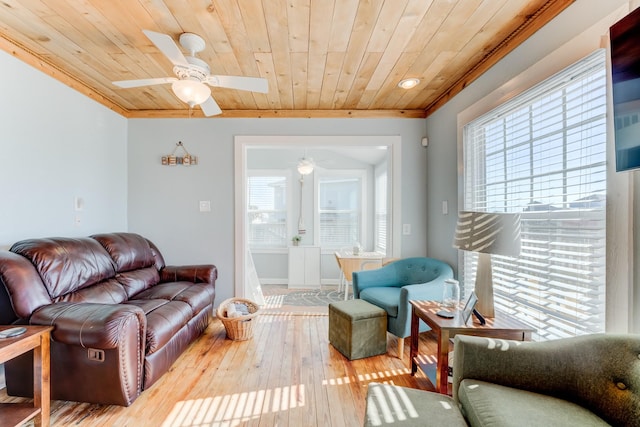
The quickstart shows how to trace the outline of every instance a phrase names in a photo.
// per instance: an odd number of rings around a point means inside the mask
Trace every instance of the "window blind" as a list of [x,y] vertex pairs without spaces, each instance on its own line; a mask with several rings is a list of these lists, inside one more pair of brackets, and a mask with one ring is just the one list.
[[361,242],[361,227],[362,217],[361,210],[362,186],[362,179],[357,176],[345,176],[341,173],[341,176],[322,176],[318,178],[319,233],[320,245],[327,248],[339,248],[345,246],[351,247],[357,242]]
[[386,171],[376,176],[375,185],[375,203],[374,244],[375,250],[386,254],[387,242],[387,175]]
[[248,176],[247,202],[248,224],[248,241],[251,248],[273,248],[286,247],[288,243],[287,234],[287,176]]
[[[604,49],[598,51],[499,107],[467,124],[463,130],[463,210],[494,212],[519,212],[521,216],[522,250],[518,259],[492,255],[496,309],[512,314],[539,330],[536,339],[544,340],[604,331],[605,290],[606,186],[606,74]],[[462,279],[465,289],[475,281],[476,254],[463,251]]]

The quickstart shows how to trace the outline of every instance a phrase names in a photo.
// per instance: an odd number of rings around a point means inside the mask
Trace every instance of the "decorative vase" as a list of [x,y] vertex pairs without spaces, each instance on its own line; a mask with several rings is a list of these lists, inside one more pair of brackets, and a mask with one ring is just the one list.
[[460,294],[459,282],[454,279],[447,279],[444,283],[443,295],[442,302],[442,306],[447,309],[455,309],[459,306]]

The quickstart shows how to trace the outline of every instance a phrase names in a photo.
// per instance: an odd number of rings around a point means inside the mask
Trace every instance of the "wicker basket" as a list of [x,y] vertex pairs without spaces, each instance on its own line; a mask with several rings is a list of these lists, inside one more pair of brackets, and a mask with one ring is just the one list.
[[[227,336],[230,339],[240,341],[249,340],[253,335],[253,325],[256,321],[252,320],[259,314],[259,306],[254,302],[250,300],[242,298],[231,298],[222,302],[219,306],[216,312],[217,316],[222,322],[225,327]],[[242,303],[246,304],[250,314],[231,318],[226,316],[228,304],[229,305],[233,303]]]

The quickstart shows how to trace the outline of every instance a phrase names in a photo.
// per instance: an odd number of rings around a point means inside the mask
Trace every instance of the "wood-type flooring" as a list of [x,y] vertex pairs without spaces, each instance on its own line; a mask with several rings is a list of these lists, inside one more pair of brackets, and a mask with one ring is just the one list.
[[[396,339],[388,334],[388,353],[383,355],[350,361],[337,351],[328,341],[328,316],[314,313],[276,313],[257,316],[253,327],[253,338],[247,341],[233,341],[226,338],[225,330],[220,320],[214,318],[205,333],[185,351],[168,372],[148,390],[144,391],[130,407],[111,406],[61,401],[51,401],[51,426],[111,426],[126,427],[153,426],[174,427],[239,426],[284,427],[317,426],[362,426],[364,417],[367,384],[375,381],[429,390],[433,387],[420,373],[411,378],[409,368],[409,338],[406,339],[404,359],[396,358]],[[435,355],[435,341],[429,332],[421,335],[421,351]],[[9,397],[0,389],[0,402],[29,400]]]

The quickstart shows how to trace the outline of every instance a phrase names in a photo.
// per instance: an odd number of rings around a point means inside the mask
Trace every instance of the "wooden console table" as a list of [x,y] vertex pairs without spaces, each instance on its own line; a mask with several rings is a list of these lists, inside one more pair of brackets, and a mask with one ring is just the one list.
[[[0,364],[5,362],[33,349],[34,390],[33,404],[25,403],[0,403],[0,426],[19,426],[33,418],[36,427],[48,427],[50,423],[50,388],[49,384],[50,378],[50,331],[54,328],[49,326],[25,326],[28,330],[23,334],[13,338],[0,339]],[[8,329],[15,326],[0,326],[0,330]]]
[[[486,325],[480,325],[473,317],[468,320],[468,324],[464,324],[461,314],[461,310],[456,310],[454,318],[449,319],[441,317],[435,313],[441,309],[439,302],[427,301],[409,301],[412,307],[410,356],[411,364],[411,376],[415,375],[419,367],[433,384],[437,392],[444,394],[448,394],[448,368],[449,340],[457,334],[471,335],[495,338],[510,339],[524,341],[529,341],[534,330],[524,323],[510,316],[497,312],[495,318],[486,319]],[[436,363],[424,362],[418,354],[419,334],[419,319],[424,321],[434,332],[437,337],[437,348]]]

